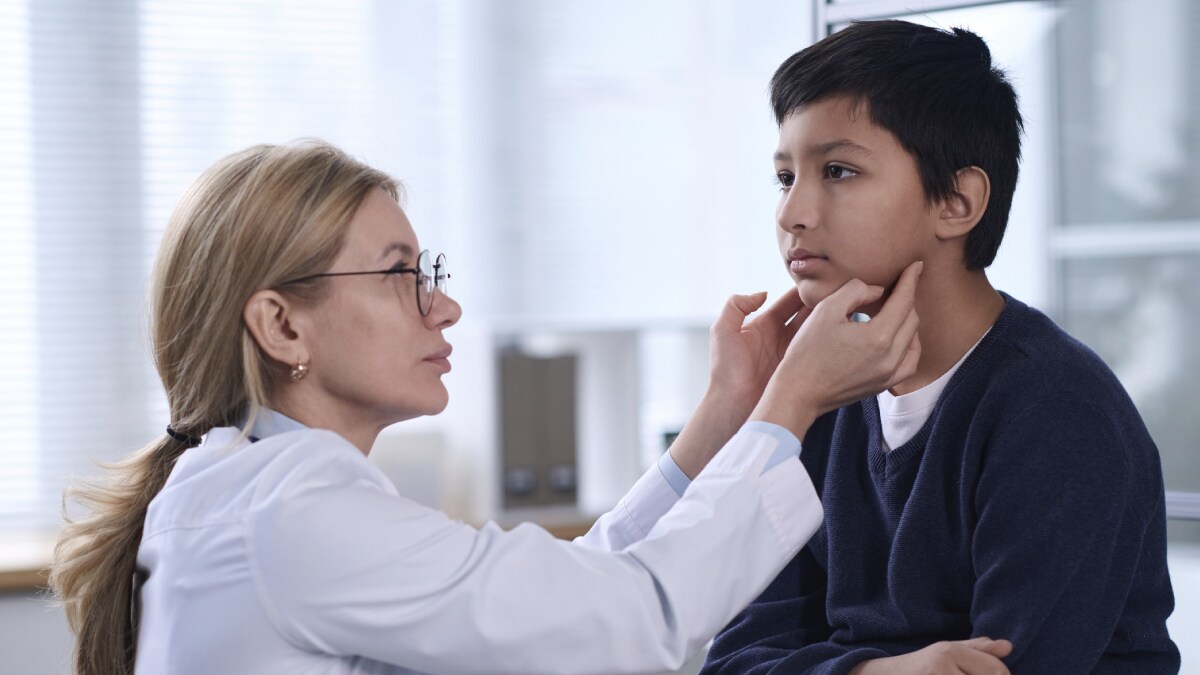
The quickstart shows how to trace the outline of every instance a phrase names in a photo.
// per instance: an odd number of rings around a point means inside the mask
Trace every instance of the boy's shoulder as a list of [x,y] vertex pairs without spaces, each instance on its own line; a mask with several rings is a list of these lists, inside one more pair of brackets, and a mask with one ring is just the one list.
[[1127,441],[1127,447],[1153,447],[1137,408],[1112,370],[1094,351],[1070,335],[1045,314],[1005,294],[1006,305],[996,323],[962,368],[961,377],[945,391],[942,403],[946,408],[958,408],[956,414],[969,414],[977,421],[991,420],[1002,427],[1022,423],[1018,420],[1048,419],[1053,426],[1080,425],[1102,428]]
[[1011,389],[1025,400],[1075,393],[1095,403],[1101,403],[1099,396],[1120,394],[1119,399],[1127,399],[1122,386],[1110,367],[1090,348],[1069,334],[1043,313],[1004,293],[1006,304],[996,322],[969,359],[972,366],[963,373],[983,382],[990,391]]

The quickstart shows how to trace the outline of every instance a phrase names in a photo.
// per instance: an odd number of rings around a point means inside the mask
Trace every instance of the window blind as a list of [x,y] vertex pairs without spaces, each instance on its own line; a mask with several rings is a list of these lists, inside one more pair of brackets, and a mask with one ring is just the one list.
[[[61,492],[69,477],[92,474],[97,462],[117,460],[161,433],[169,418],[165,400],[148,354],[146,287],[154,254],[171,210],[188,184],[220,156],[256,143],[320,137],[404,179],[416,174],[422,184],[423,214],[436,221],[444,204],[436,175],[446,167],[446,123],[429,125],[429,120],[459,120],[446,108],[457,104],[456,66],[459,46],[456,6],[413,2],[313,1],[42,0],[0,3],[0,178],[0,425],[0,531],[52,529],[60,522]],[[417,70],[419,75],[397,76],[401,67]]]

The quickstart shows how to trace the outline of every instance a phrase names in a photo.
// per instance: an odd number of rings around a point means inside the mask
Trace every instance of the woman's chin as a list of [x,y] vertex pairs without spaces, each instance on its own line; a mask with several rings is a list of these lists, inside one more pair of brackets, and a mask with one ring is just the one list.
[[443,412],[448,405],[448,394],[444,388],[439,392],[431,392],[421,400],[409,400],[391,409],[388,424],[395,424],[422,417],[438,415]]
[[448,391],[439,380],[439,389],[435,392],[431,392],[425,408],[422,412],[420,416],[431,416],[439,414],[445,410],[449,402],[449,396]]

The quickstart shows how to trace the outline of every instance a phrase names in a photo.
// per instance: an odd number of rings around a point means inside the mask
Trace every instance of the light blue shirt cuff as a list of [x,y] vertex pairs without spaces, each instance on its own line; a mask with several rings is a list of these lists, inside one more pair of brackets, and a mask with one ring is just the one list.
[[[765,463],[762,473],[766,472],[790,458],[798,458],[802,449],[802,444],[791,431],[777,424],[756,420],[745,423],[742,429],[766,434],[775,438],[780,443]],[[676,494],[681,498],[691,481],[675,462],[668,451],[661,456],[658,462],[658,467],[664,479]]]
[[663,477],[678,497],[682,497],[691,481],[683,471],[676,464],[668,451],[661,456],[658,462],[658,467]]
[[768,459],[763,469],[764,473],[788,459],[798,457],[802,449],[801,443],[791,431],[779,425],[759,420],[748,421],[743,427],[744,430],[751,430],[769,435],[779,440],[779,445]]

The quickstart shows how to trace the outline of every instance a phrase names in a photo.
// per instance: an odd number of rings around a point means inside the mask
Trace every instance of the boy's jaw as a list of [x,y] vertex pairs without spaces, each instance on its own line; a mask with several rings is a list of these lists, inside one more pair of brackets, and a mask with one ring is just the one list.
[[[816,256],[793,258],[793,248],[787,253],[787,265],[789,273],[794,282],[802,302],[808,307],[812,307],[842,287],[851,277],[839,274],[826,256]],[[871,317],[875,316],[889,297],[899,279],[899,272],[884,284],[885,290],[880,300],[858,308],[854,311]]]

